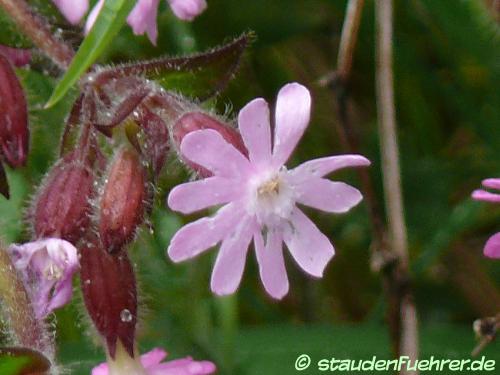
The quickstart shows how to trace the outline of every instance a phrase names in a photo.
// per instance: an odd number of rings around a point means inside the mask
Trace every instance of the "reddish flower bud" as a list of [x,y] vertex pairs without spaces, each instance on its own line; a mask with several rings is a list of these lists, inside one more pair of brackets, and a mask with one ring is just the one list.
[[25,163],[28,151],[29,143],[29,135],[27,105],[22,87],[8,59],[0,53],[0,151],[9,165],[13,167],[19,167]]
[[45,179],[34,202],[32,217],[34,221],[34,230],[37,238],[50,237],[61,238],[73,243],[77,242],[86,231],[90,221],[90,208],[89,199],[93,190],[94,175],[88,164],[75,158],[75,153],[70,153],[54,165]]
[[105,249],[110,252],[115,252],[119,250],[128,242],[133,239],[137,227],[142,223],[144,214],[145,201],[147,197],[145,172],[137,153],[132,150],[122,149],[118,151],[111,165],[100,201],[99,212],[99,228],[100,238]]
[[29,49],[15,48],[3,45],[0,45],[0,54],[6,57],[14,66],[21,67],[26,65],[30,63],[31,59],[31,52]]
[[[231,144],[243,154],[248,156],[248,152],[239,133],[235,129],[215,118],[203,113],[195,112],[191,112],[183,115],[173,126],[173,138],[178,150],[185,135],[193,131],[204,129],[212,129],[217,131],[227,142]],[[207,177],[211,175],[211,172],[200,166],[187,160],[186,163],[203,177]]]
[[80,250],[81,256],[80,262],[81,270],[81,285],[86,308],[98,332],[105,338],[110,356],[115,357],[117,341],[119,339],[131,357],[134,357],[134,340],[137,317],[137,295],[134,271],[126,252],[122,252],[117,256],[109,254],[100,247],[98,240],[91,240]]
[[9,191],[9,187],[8,182],[3,165],[4,164],[0,163],[0,194],[2,194],[5,198],[9,199],[10,196]]
[[146,107],[142,107],[136,117],[136,122],[140,125],[145,137],[143,144],[141,147],[141,151],[145,158],[150,164],[155,177],[158,177],[166,161],[169,148],[169,134],[167,126],[160,116],[159,116]]

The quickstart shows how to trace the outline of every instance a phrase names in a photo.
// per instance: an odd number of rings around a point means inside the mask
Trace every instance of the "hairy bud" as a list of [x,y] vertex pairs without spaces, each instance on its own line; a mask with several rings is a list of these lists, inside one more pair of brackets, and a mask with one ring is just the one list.
[[118,255],[110,255],[100,247],[98,240],[93,240],[80,249],[81,257],[80,261],[81,271],[81,285],[86,308],[98,332],[104,337],[111,357],[115,357],[117,342],[118,338],[130,356],[134,358],[134,341],[137,318],[137,295],[134,271],[126,252],[122,252]]
[[109,171],[99,205],[99,230],[100,238],[105,249],[111,253],[119,250],[128,242],[133,239],[136,229],[143,221],[145,202],[147,193],[146,188],[146,182],[144,170],[138,155],[135,151],[126,149],[119,150],[112,163]]
[[144,107],[137,111],[136,121],[140,126],[144,134],[144,141],[141,147],[141,152],[150,165],[154,176],[158,177],[166,161],[169,148],[169,134],[167,126],[162,118],[146,107]]
[[90,208],[89,199],[93,190],[94,175],[87,163],[74,158],[75,153],[67,155],[53,166],[44,181],[34,202],[32,213],[36,238],[52,237],[61,238],[75,244],[86,231],[90,222]]
[[0,150],[6,162],[12,167],[18,167],[24,165],[27,157],[29,142],[29,135],[27,106],[24,93],[21,85],[8,59],[0,53]]
[[14,66],[21,67],[26,65],[30,63],[31,59],[31,52],[29,49],[15,48],[3,45],[0,45],[0,54],[6,57]]
[[[173,138],[178,150],[183,138],[188,134],[193,131],[205,129],[212,129],[217,131],[227,142],[231,144],[243,154],[248,156],[248,152],[239,133],[235,129],[215,118],[203,113],[197,112],[191,112],[183,115],[173,126]],[[203,177],[207,177],[211,175],[211,172],[200,166],[187,160],[186,163]]]

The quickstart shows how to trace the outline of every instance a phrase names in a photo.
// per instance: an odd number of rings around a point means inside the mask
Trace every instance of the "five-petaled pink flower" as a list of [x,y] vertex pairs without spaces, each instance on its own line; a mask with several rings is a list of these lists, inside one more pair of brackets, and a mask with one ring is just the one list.
[[216,294],[223,295],[233,293],[241,282],[247,251],[253,239],[262,282],[267,292],[273,297],[279,299],[288,293],[289,286],[282,250],[284,241],[292,256],[301,268],[312,276],[321,277],[327,264],[334,254],[334,249],[330,241],[302,211],[296,203],[333,213],[344,213],[360,202],[363,197],[358,190],[342,182],[335,182],[325,178],[327,174],[342,168],[370,165],[369,160],[359,155],[341,155],[314,159],[289,170],[284,166],[309,123],[311,102],[310,93],[303,85],[292,83],[283,87],[278,95],[275,113],[274,141],[272,145],[269,107],[265,100],[258,98],[249,103],[240,111],[238,121],[240,132],[249,154],[248,159],[230,144],[217,132],[209,129],[193,131],[184,137],[180,149],[184,157],[212,172],[213,176],[197,181],[179,185],[170,192],[167,203],[171,209],[187,214],[213,206],[224,204],[213,217],[202,218],[183,227],[174,236],[168,249],[168,254],[173,261],[178,262],[191,258],[222,241],[212,274],[211,287]]
[[74,273],[78,270],[79,264],[77,250],[70,242],[56,238],[47,238],[20,245],[15,244],[10,246],[9,250],[12,255],[14,265],[22,274],[28,291],[31,297],[35,313],[38,318],[43,318],[56,309],[63,306],[69,302],[72,296],[72,278]]
[[[500,258],[500,232],[490,237],[487,242],[484,248],[484,255],[491,258]],[[487,190],[477,189],[472,194],[472,198],[477,200],[498,203],[500,203],[500,194],[486,191]],[[486,188],[500,190],[500,178],[490,178],[482,181],[482,185]]]
[[[153,44],[156,44],[158,34],[156,21],[158,8],[160,0],[138,0],[128,17],[127,21],[132,28],[135,35],[141,35],[146,33]],[[167,0],[173,13],[180,19],[190,21],[203,12],[207,8],[206,0]],[[69,22],[76,24],[81,20],[88,10],[88,0],[53,0],[63,14]],[[104,4],[104,0],[99,0],[90,13],[86,21],[85,29],[86,33],[90,30],[96,19]]]
[[[156,348],[141,356],[140,361],[145,370],[145,374],[150,375],[205,375],[212,374],[216,371],[216,367],[212,362],[206,361],[196,361],[189,357],[160,363],[168,355],[162,348]],[[103,363],[93,369],[91,375],[110,375],[109,365],[107,363]]]

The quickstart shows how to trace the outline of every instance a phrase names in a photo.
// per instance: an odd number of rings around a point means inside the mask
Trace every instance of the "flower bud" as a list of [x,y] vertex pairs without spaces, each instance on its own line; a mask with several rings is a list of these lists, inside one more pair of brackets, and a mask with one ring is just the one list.
[[6,57],[13,65],[17,67],[21,67],[26,65],[30,63],[31,59],[31,51],[28,49],[19,48],[15,48],[3,45],[0,45],[0,54]]
[[134,271],[126,252],[122,252],[117,256],[109,254],[101,248],[98,239],[93,239],[80,249],[81,285],[86,308],[97,330],[105,339],[110,357],[115,358],[118,338],[130,356],[134,358],[134,340],[137,317],[137,295]]
[[143,221],[145,202],[147,193],[146,190],[146,182],[144,170],[137,153],[132,150],[122,149],[118,151],[111,165],[100,201],[99,210],[99,232],[101,241],[104,248],[111,253],[119,250],[134,237],[137,228]]
[[24,165],[27,156],[29,144],[29,135],[27,105],[22,87],[8,59],[0,53],[0,153],[2,153],[5,160],[11,167],[18,167]]
[[[178,150],[183,138],[188,134],[193,131],[205,129],[212,129],[217,131],[227,142],[231,144],[243,154],[247,156],[248,152],[239,133],[234,129],[228,125],[223,123],[219,120],[206,114],[198,112],[191,112],[183,115],[173,126],[173,138]],[[185,160],[186,163],[203,177],[207,177],[211,175],[211,172],[204,168],[192,162]]]
[[0,161],[0,194],[2,194],[5,198],[9,199],[10,195],[9,191],[9,187],[7,177],[2,163]]
[[141,148],[141,151],[147,161],[150,163],[153,174],[157,179],[166,161],[169,148],[169,134],[167,126],[160,116],[145,107],[138,111],[136,122],[140,125],[145,137],[144,142]]
[[45,179],[34,202],[32,213],[32,218],[34,222],[34,231],[37,238],[55,237],[76,243],[86,231],[90,221],[90,208],[89,199],[93,190],[94,175],[87,162],[83,162],[75,158],[75,153],[70,153],[54,165]]

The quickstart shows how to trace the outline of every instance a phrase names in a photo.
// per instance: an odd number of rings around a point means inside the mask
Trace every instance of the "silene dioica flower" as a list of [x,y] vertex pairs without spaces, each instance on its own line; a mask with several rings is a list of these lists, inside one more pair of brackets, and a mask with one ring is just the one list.
[[[139,35],[146,33],[153,44],[156,44],[158,34],[156,21],[158,8],[160,0],[138,0],[135,6],[129,15],[127,19],[128,24],[132,27],[134,34]],[[168,0],[171,10],[179,19],[191,21],[197,16],[204,11],[207,5],[205,0]],[[53,0],[62,13],[70,23],[75,24],[79,23],[88,10],[88,0]],[[104,0],[99,0],[88,16],[85,27],[86,33],[90,30],[104,4]]]
[[168,354],[162,348],[155,348],[149,352],[140,356],[140,362],[129,357],[125,357],[130,363],[126,364],[124,359],[120,358],[116,358],[115,362],[107,363],[103,363],[93,369],[91,375],[101,375],[126,374],[130,375],[134,374],[155,375],[206,375],[214,373],[216,369],[215,365],[211,362],[207,361],[195,361],[190,357],[164,362],[162,362]]
[[167,251],[172,261],[179,262],[193,257],[222,241],[212,274],[211,287],[216,294],[223,295],[233,293],[241,282],[247,251],[253,240],[261,277],[265,290],[277,300],[288,294],[289,285],[283,255],[283,241],[299,266],[306,272],[315,277],[321,277],[327,264],[334,254],[334,248],[330,241],[304,213],[296,204],[300,204],[333,213],[344,213],[360,202],[363,197],[358,190],[342,182],[335,182],[323,177],[341,168],[370,165],[369,160],[359,155],[345,155],[325,157],[309,161],[289,170],[284,166],[306,129],[310,119],[311,99],[309,91],[300,84],[292,83],[283,87],[279,92],[276,105],[274,136],[272,141],[269,107],[265,100],[258,98],[246,105],[239,113],[238,126],[248,153],[248,158],[224,139],[219,132],[211,129],[196,130],[185,135],[180,146],[181,154],[187,159],[211,172],[213,176],[176,186],[168,195],[168,204],[171,209],[187,214],[218,205],[223,205],[214,216],[202,218],[183,227],[174,236]]
[[79,267],[77,250],[70,242],[57,238],[49,238],[20,245],[14,244],[9,247],[9,250],[12,255],[14,265],[22,274],[24,278],[24,282],[31,298],[36,316],[40,319],[45,317],[54,310],[63,306],[70,301],[72,294],[72,277]]
[[[500,258],[500,232],[490,237],[487,242],[484,248],[484,255],[490,258]],[[476,200],[491,202],[496,203],[500,203],[500,193],[494,193],[481,189],[477,189],[472,194],[472,198]],[[486,188],[500,190],[500,178],[490,178],[482,181],[482,185]]]

